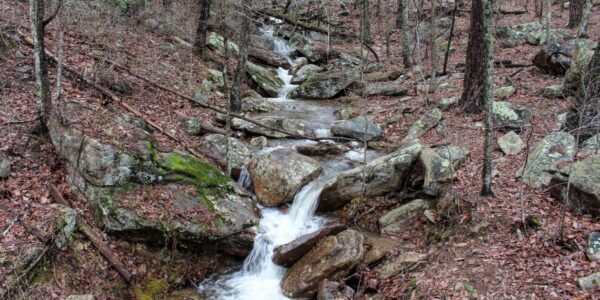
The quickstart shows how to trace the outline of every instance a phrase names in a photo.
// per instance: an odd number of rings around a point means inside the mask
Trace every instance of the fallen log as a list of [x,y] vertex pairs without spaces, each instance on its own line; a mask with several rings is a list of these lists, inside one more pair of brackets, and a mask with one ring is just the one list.
[[[77,220],[77,228],[91,241],[94,246],[127,283],[131,283],[132,276],[125,266],[105,244],[102,240],[101,236],[93,227],[89,225],[87,221],[79,217]],[[50,193],[51,195],[57,203],[70,207],[74,207],[65,199],[57,188],[53,185],[49,184]],[[84,214],[78,213],[82,216]]]

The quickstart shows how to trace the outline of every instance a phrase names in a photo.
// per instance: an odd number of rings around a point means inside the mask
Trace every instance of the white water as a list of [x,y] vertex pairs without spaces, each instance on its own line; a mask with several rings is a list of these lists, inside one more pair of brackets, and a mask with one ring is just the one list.
[[[241,270],[217,279],[202,283],[199,288],[208,299],[239,300],[270,300],[289,299],[283,295],[280,285],[286,269],[272,262],[273,249],[277,246],[291,242],[300,236],[314,231],[325,225],[326,219],[314,215],[322,188],[322,180],[318,179],[307,184],[295,195],[292,205],[287,213],[283,212],[278,208],[270,208],[260,207],[262,216],[260,220],[258,232],[254,240],[254,247],[249,255],[245,260]],[[295,101],[287,98],[287,93],[297,86],[290,84],[292,77],[287,69],[279,68],[277,73],[284,83],[279,96],[275,101]],[[275,44],[275,52],[284,55],[291,64],[290,54],[295,50],[281,39],[274,38],[272,30],[262,30],[266,36],[272,37]],[[240,185],[248,189],[252,187],[252,180],[247,171],[243,169],[239,181]],[[329,136],[331,133],[327,128],[317,132],[318,135]],[[263,148],[263,152],[271,151],[279,147]]]

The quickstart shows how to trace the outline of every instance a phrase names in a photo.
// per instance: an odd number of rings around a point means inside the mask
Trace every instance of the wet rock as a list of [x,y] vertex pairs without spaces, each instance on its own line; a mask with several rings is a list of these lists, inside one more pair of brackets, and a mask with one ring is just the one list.
[[600,261],[600,232],[593,232],[588,235],[588,238],[586,250],[586,254],[587,258],[591,261]]
[[445,184],[452,182],[457,176],[456,169],[459,163],[463,161],[469,153],[469,151],[463,148],[455,146],[450,146],[437,149],[426,148],[421,151],[420,158],[421,164],[423,165],[425,173],[423,188],[424,193],[434,196],[438,195]]
[[403,139],[402,143],[406,143],[412,141],[417,140],[432,128],[436,126],[442,118],[443,114],[441,110],[437,108],[434,108],[426,113],[426,114],[414,123],[410,128],[408,132],[406,137]]
[[562,91],[566,94],[574,94],[576,91],[581,80],[581,75],[585,73],[592,58],[597,44],[595,41],[584,39],[577,39],[573,41],[574,47],[572,58],[572,62],[565,74],[563,82],[564,86]]
[[[267,126],[285,131],[295,135],[300,135],[314,137],[315,135],[313,130],[309,128],[306,124],[300,121],[277,116],[268,116],[264,117],[258,117],[253,119]],[[269,129],[238,118],[232,118],[232,127],[239,130],[243,130],[248,132],[273,138],[284,138],[289,136],[289,134]]]
[[303,256],[307,253],[322,239],[331,235],[335,235],[344,230],[346,230],[346,225],[332,225],[324,227],[314,232],[300,236],[291,242],[277,247],[273,250],[273,255],[272,259],[274,263],[286,267],[290,267]]
[[297,57],[292,63],[291,70],[291,74],[293,75],[297,75],[297,74],[304,66],[308,65],[308,59],[304,57]]
[[499,130],[509,130],[522,131],[525,127],[529,125],[533,113],[530,108],[523,105],[518,104],[509,102],[501,101],[493,101],[493,120],[495,128]]
[[220,134],[210,134],[205,136],[204,136],[199,146],[200,151],[209,157],[224,163],[228,160],[231,167],[235,169],[242,169],[250,159],[252,155],[244,143],[232,137],[228,138],[224,135]]
[[453,106],[457,104],[459,99],[458,97],[449,97],[451,98],[446,98],[439,100],[438,104],[438,108],[443,111],[447,111],[448,110]]
[[330,281],[326,279],[319,284],[317,296],[317,300],[351,300],[355,298],[355,294],[354,290],[350,287],[344,284],[334,281]]
[[353,138],[359,140],[371,140],[377,138],[381,136],[382,131],[379,125],[374,122],[370,117],[359,116],[351,119],[345,120],[339,120],[334,122],[332,126],[331,130],[334,135]]
[[300,68],[292,79],[290,84],[300,84],[304,82],[310,75],[315,73],[322,72],[323,70],[324,69],[316,65],[309,64],[304,66]]
[[357,266],[363,258],[365,254],[363,243],[364,239],[363,235],[356,231],[348,229],[335,236],[330,236],[323,240],[315,247],[292,266],[283,279],[281,285],[284,295],[293,298],[311,298],[316,294],[319,283],[325,279],[334,280],[343,278]]
[[[587,212],[594,216],[600,216],[600,154],[595,154],[588,157],[584,160],[567,165],[554,175],[550,181],[551,191],[553,195],[569,204],[577,211]],[[553,153],[554,157],[565,158],[566,154],[557,153]],[[567,199],[567,186],[570,182],[570,187]],[[567,151],[572,155],[574,149],[568,149]]]
[[297,153],[289,149],[278,149],[251,160],[248,166],[248,170],[252,178],[254,186],[254,190],[259,202],[265,206],[276,206],[291,201],[300,188],[321,174],[322,168],[318,162],[311,158]]
[[493,90],[494,98],[494,100],[499,101],[505,100],[511,97],[511,96],[515,94],[516,90],[513,86],[508,86],[499,88]]
[[247,71],[255,84],[259,87],[261,91],[272,97],[277,96],[284,83],[280,78],[275,75],[272,71],[256,64],[249,62],[247,64]]
[[179,125],[188,135],[192,135],[194,136],[199,135],[203,132],[200,125],[200,121],[198,117],[192,117],[190,118],[183,118],[179,121]]
[[354,69],[344,68],[346,69],[336,69],[324,72],[311,74],[304,82],[290,93],[290,98],[311,99],[327,99],[336,97],[358,79],[358,72]]
[[407,95],[408,91],[407,87],[403,84],[393,83],[388,83],[384,84],[370,84],[365,87],[362,92],[363,97],[376,96],[374,95],[395,96],[403,96]]
[[362,166],[343,172],[325,184],[320,196],[318,211],[338,209],[353,199],[362,196],[363,169],[366,174],[366,185],[365,189],[367,197],[381,195],[393,191],[401,186],[402,181],[405,175],[410,171],[410,167],[420,154],[422,147],[419,143],[404,146],[394,152],[369,162],[366,166]]
[[511,131],[499,138],[497,141],[500,148],[506,155],[515,155],[521,152],[525,146],[524,142],[522,140],[514,131]]
[[572,159],[575,153],[575,139],[571,134],[563,132],[556,132],[548,135],[541,140],[529,156],[528,162],[526,168],[521,167],[517,173],[517,176],[522,176],[525,183],[534,188],[540,188],[550,183],[551,177],[550,172],[558,171],[557,165],[561,162],[566,162]]
[[261,48],[249,47],[248,50],[248,55],[249,59],[257,63],[278,68],[281,67],[286,69],[290,67],[290,64],[286,58],[282,55],[275,52],[266,50]]
[[430,208],[430,204],[426,201],[421,199],[416,199],[400,206],[386,213],[378,220],[382,234],[395,234],[400,233],[409,228],[407,225],[416,217],[421,214],[427,209]]
[[[322,62],[326,61],[328,48],[327,44],[313,40],[301,34],[296,32],[289,37],[290,45],[292,46],[312,63]],[[330,54],[333,55],[333,53]]]
[[397,256],[387,261],[378,266],[375,270],[379,274],[381,278],[385,279],[393,277],[399,274],[408,266],[425,260],[428,255],[414,252],[404,252]]
[[600,286],[600,272],[597,272],[584,277],[579,278],[578,283],[579,287],[585,290],[594,290],[599,288]]
[[260,137],[255,137],[250,140],[250,144],[253,146],[258,148],[259,150],[264,148],[267,146],[268,140],[267,138],[263,136],[258,136]]
[[342,153],[346,152],[350,150],[349,148],[343,145],[328,141],[322,141],[324,142],[309,143],[297,146],[296,149],[301,154],[310,156],[329,155],[338,155]]
[[242,99],[242,112],[270,112],[282,109],[280,106],[264,98],[260,94],[253,92],[255,93],[251,93]]
[[10,160],[6,157],[0,156],[0,179],[8,178],[10,176],[11,172],[11,164]]
[[544,87],[540,90],[540,95],[541,95],[546,98],[552,99],[559,98],[564,98],[563,88],[562,85],[558,84],[556,85],[552,85]]

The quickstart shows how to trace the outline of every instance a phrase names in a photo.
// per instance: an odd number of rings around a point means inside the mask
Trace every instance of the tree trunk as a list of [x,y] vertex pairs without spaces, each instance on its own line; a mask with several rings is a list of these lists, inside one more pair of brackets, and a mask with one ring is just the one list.
[[36,108],[39,120],[40,130],[42,132],[47,132],[48,119],[52,109],[52,105],[48,75],[47,62],[45,56],[44,33],[44,0],[29,0],[29,11],[30,25],[34,47],[34,59],[36,87],[35,96]]
[[493,131],[493,77],[494,63],[493,52],[494,38],[492,22],[493,13],[492,0],[483,0],[483,30],[485,53],[485,69],[483,81],[483,100],[485,109],[484,122],[485,131],[484,152],[483,172],[482,177],[482,187],[481,196],[492,196],[492,163],[493,141],[494,136]]
[[436,19],[437,1],[433,0],[431,3],[432,7],[431,7],[430,30],[430,43],[429,43],[431,63],[431,69],[430,86],[429,90],[431,93],[435,93],[436,87],[436,82],[437,64],[438,54],[436,42],[437,33],[436,26]]
[[193,46],[193,52],[200,57],[204,55],[205,46],[206,42],[206,36],[208,25],[208,20],[210,16],[210,10],[211,0],[199,0],[199,14],[197,27],[195,39]]
[[402,25],[402,16],[403,4],[404,0],[398,0],[397,6],[396,19],[396,28],[400,29],[403,28]]
[[363,0],[362,3],[363,8],[361,22],[363,38],[361,39],[367,44],[371,44],[370,26],[369,5],[369,1],[367,0]]
[[399,0],[399,4],[401,9],[400,14],[402,33],[402,54],[404,66],[409,69],[414,63],[413,59],[411,55],[410,46],[410,42],[409,19],[409,4],[408,0]]
[[571,108],[567,120],[567,127],[570,131],[579,136],[579,140],[584,140],[596,134],[600,133],[600,47],[595,50],[595,52],[581,80],[576,94],[572,102]]
[[535,10],[536,16],[540,18],[542,17],[543,13],[543,0],[534,0]]
[[249,7],[253,1],[245,1],[246,3],[241,4],[242,8],[241,23],[241,33],[239,48],[239,56],[235,79],[230,92],[230,108],[232,113],[241,113],[241,90],[243,82],[246,77],[247,51],[249,42],[250,18],[250,11]]
[[551,11],[552,0],[546,0],[546,26],[545,31],[546,31],[545,35],[546,39],[546,44],[550,43],[551,37],[551,25],[552,27],[551,20],[552,20]]
[[472,7],[469,40],[466,55],[466,66],[463,87],[463,92],[459,104],[463,111],[469,113],[481,113],[484,103],[484,90],[483,81],[485,73],[486,60],[486,53],[484,31],[483,0],[472,0]]
[[581,21],[579,25],[577,36],[579,38],[587,37],[587,26],[588,26],[591,13],[593,6],[592,0],[586,0],[585,3],[585,7],[583,12]]
[[569,20],[568,27],[571,28],[576,28],[581,22],[585,5],[586,0],[571,0],[570,2],[569,13]]

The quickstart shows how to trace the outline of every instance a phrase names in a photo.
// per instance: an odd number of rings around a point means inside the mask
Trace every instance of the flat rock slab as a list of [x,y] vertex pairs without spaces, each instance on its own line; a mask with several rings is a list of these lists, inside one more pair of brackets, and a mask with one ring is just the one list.
[[346,229],[345,225],[336,224],[324,227],[312,233],[306,234],[301,236],[289,243],[276,247],[272,258],[273,262],[284,267],[290,267],[303,256],[307,253],[322,239],[328,236],[336,234]]

